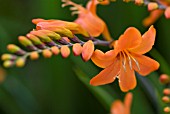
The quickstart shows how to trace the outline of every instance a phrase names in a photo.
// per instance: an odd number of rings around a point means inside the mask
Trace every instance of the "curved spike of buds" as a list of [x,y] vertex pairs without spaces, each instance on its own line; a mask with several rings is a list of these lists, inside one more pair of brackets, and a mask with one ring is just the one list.
[[51,47],[51,50],[54,55],[58,55],[60,52],[59,48],[55,46]]
[[75,56],[79,56],[82,52],[82,47],[79,43],[75,43],[74,45],[73,43],[73,49],[72,47],[73,53]]
[[34,51],[35,52],[30,52],[30,58],[31,60],[35,60],[39,58],[39,56],[38,52]]
[[5,61],[6,60],[13,60],[17,58],[17,56],[10,54],[4,54],[1,56],[1,60]]
[[52,54],[52,52],[50,50],[46,49],[45,48],[42,52],[43,56],[46,58],[51,58]]
[[9,44],[7,47],[8,51],[11,51],[9,52],[19,55],[23,55],[27,53],[19,47],[13,44]]
[[33,45],[33,44],[27,37],[23,36],[19,36],[18,39],[21,44],[27,48],[34,51],[38,49]]
[[60,50],[61,52],[61,54],[63,58],[67,58],[70,54],[70,50],[68,46],[62,46]]
[[89,60],[91,57],[94,51],[94,43],[90,40],[84,44],[82,50],[82,58],[85,62]]
[[25,64],[25,58],[21,58],[23,57],[17,59],[15,64],[16,64],[17,67],[23,67]]

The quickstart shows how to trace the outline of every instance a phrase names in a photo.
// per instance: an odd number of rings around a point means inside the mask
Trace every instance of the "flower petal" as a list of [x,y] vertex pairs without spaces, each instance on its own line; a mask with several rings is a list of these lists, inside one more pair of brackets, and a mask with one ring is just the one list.
[[154,45],[156,33],[156,30],[155,29],[152,25],[147,32],[146,31],[144,35],[142,35],[142,42],[141,43],[138,47],[130,49],[130,51],[131,51],[138,54],[143,54],[151,50],[153,45]]
[[99,50],[95,50],[95,51],[92,56],[91,59],[93,62],[93,63],[102,68],[105,68],[113,63],[115,58],[117,54],[117,52],[113,50],[107,51],[109,52],[103,53],[103,52]]
[[119,78],[119,83],[120,89],[124,92],[126,92],[130,90],[135,88],[136,86],[136,79],[135,74],[133,69],[130,69],[130,67],[128,63],[126,63],[126,70],[124,69],[122,65],[121,66],[120,75],[118,76]]
[[140,69],[140,71],[136,65],[137,64],[133,61],[132,60],[132,65],[135,71],[136,71],[140,74],[144,76],[145,76],[154,71],[158,69],[159,67],[159,63],[156,61],[146,56],[142,55],[132,54],[133,57],[137,60],[139,64]]
[[90,80],[90,84],[94,86],[102,85],[106,84],[111,83],[113,82],[120,71],[120,61],[116,59],[114,62],[114,63],[107,67],[103,70],[97,75]]
[[126,30],[123,35],[121,35],[116,44],[114,47],[116,48],[114,49],[120,50],[120,51],[125,49],[134,48],[136,47],[141,43],[142,39],[140,32],[135,28],[134,27],[130,27],[127,29]]
[[130,110],[132,101],[133,95],[132,93],[127,93],[124,100],[125,112],[125,114],[130,114]]
[[151,25],[163,14],[164,10],[158,9],[154,10],[153,10],[148,17],[143,20],[143,25],[146,26],[150,26]]
[[117,101],[114,101],[111,107],[111,114],[127,114],[125,112],[125,108],[123,103],[119,100],[115,100]]

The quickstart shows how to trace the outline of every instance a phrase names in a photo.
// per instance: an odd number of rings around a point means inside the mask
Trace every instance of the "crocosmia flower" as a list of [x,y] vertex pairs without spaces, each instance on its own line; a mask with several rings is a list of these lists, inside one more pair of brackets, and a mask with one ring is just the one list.
[[90,0],[87,5],[86,8],[82,7],[82,6],[75,3],[69,0],[63,0],[63,2],[66,2],[62,5],[65,6],[70,5],[75,6],[70,9],[75,10],[75,11],[71,13],[74,14],[78,14],[78,18],[73,22],[80,24],[89,34],[90,35],[94,37],[98,37],[101,34],[103,34],[103,37],[107,40],[112,40],[112,39],[109,32],[107,27],[105,23],[101,18],[97,16],[96,12],[96,8],[98,4],[104,4],[102,5],[109,4],[109,0],[106,0],[102,2],[98,2],[97,0]]
[[118,40],[113,44],[115,50],[111,50],[105,53],[99,50],[95,50],[95,51],[91,59],[96,65],[102,68],[104,68],[98,75],[91,79],[90,84],[96,86],[106,84],[113,82],[116,78],[116,76],[119,80],[119,85],[121,90],[125,92],[135,88],[136,84],[136,82],[135,71],[144,76],[145,76],[159,68],[159,63],[156,61],[144,55],[142,55],[149,51],[150,51],[152,47],[154,44],[156,32],[155,28],[152,25],[147,32],[141,36],[141,34],[137,29],[133,27],[129,27],[124,33],[124,34],[120,36]]
[[114,101],[111,107],[111,114],[130,114],[130,109],[132,101],[132,97],[133,97],[132,93],[127,93],[124,100],[124,103],[119,100]]

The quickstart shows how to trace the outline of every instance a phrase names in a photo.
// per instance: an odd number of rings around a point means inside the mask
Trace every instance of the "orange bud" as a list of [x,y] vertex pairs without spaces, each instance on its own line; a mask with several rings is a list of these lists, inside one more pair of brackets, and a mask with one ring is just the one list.
[[84,44],[82,50],[82,58],[85,62],[89,60],[91,57],[94,51],[94,45],[92,41],[90,40]]
[[165,107],[164,110],[165,113],[169,113],[170,111],[170,107]]
[[159,79],[161,83],[166,84],[170,82],[169,76],[167,74],[163,74],[159,76],[161,77]]
[[74,45],[73,43],[73,48],[72,49],[75,56],[79,56],[82,52],[82,47],[79,43],[75,43]]
[[7,47],[7,48],[11,53],[15,53],[21,50],[20,47],[17,46],[13,44],[9,44]]
[[142,0],[135,0],[135,4],[138,4],[139,5],[144,3],[144,1]]
[[170,100],[168,96],[163,96],[162,99],[163,102],[168,103],[170,102]]
[[32,42],[26,37],[24,36],[19,36],[18,39],[21,44],[26,47],[29,46],[33,46]]
[[31,60],[35,60],[39,58],[39,56],[38,52],[35,51],[30,53],[30,58]]
[[67,58],[70,54],[70,50],[68,46],[62,46],[60,50],[61,52],[61,54],[63,58]]
[[169,20],[170,16],[170,7],[167,7],[164,13],[166,18],[168,18]]
[[58,47],[54,46],[50,48],[52,49],[51,50],[54,55],[58,55],[60,51]]
[[163,90],[164,95],[170,95],[170,89],[168,88],[167,88]]
[[25,58],[20,58],[16,60],[16,66],[19,67],[23,67],[25,64]]
[[50,50],[46,49],[42,51],[43,56],[46,58],[50,58],[52,56],[52,52]]
[[150,2],[148,5],[148,10],[150,11],[154,10],[158,8],[158,4],[155,2]]
[[4,61],[3,66],[7,68],[12,67],[14,64],[15,63],[9,60],[5,60],[7,61]]
[[69,40],[68,37],[61,37],[68,42],[70,42],[70,38]]
[[4,54],[1,56],[1,60],[4,60],[2,61],[7,60],[15,59],[17,57],[15,55],[9,54]]

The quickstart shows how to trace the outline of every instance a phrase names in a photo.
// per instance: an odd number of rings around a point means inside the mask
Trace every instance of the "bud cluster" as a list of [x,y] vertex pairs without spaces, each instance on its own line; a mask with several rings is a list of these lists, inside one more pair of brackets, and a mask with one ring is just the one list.
[[104,45],[108,46],[110,42],[100,40],[92,38],[92,37],[87,38],[87,36],[85,42],[81,40],[76,36],[75,37],[74,33],[69,30],[64,28],[60,29],[59,30],[57,26],[55,30],[54,26],[52,30],[46,30],[44,29],[34,30],[29,33],[25,36],[19,36],[18,39],[21,45],[22,45],[27,49],[25,50],[14,44],[9,44],[7,47],[8,51],[12,54],[3,54],[1,58],[4,62],[4,67],[11,67],[15,65],[15,66],[19,67],[23,67],[25,64],[28,57],[32,60],[35,60],[39,58],[39,54],[41,53],[45,58],[49,58],[53,55],[58,55],[60,52],[63,58],[67,58],[70,54],[70,48],[68,47],[72,47],[73,54],[76,56],[77,56],[81,55],[83,60],[86,61],[88,61],[91,57],[94,51],[94,45]]
[[[169,75],[165,74],[160,75],[160,78],[159,79],[161,83],[166,85],[166,87],[163,91],[164,96],[162,97],[162,101],[168,105],[170,104],[170,90],[169,86],[170,84],[170,80]],[[166,113],[169,113],[170,111],[170,107],[168,106],[167,105],[164,109],[165,114]]]

